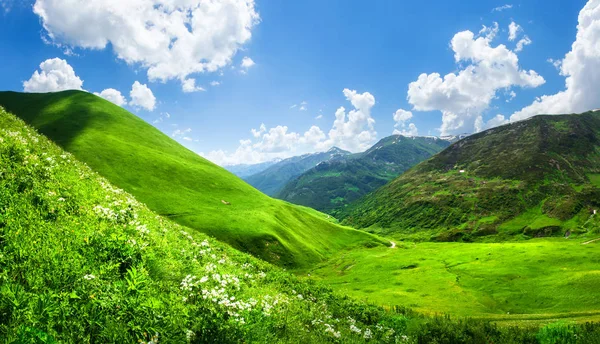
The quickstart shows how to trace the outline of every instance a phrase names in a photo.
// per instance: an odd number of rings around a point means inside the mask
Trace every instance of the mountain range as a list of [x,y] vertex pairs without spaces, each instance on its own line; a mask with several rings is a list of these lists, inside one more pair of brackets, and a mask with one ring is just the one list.
[[243,179],[248,183],[264,193],[271,196],[276,195],[289,181],[321,163],[328,161],[336,160],[351,153],[335,147],[334,147],[325,152],[306,154],[285,159],[274,164],[262,171]]
[[352,202],[360,198],[383,185],[411,167],[435,154],[450,145],[450,141],[433,137],[409,137],[398,135],[394,135],[381,140],[365,152],[354,154],[348,154],[324,161],[290,181],[280,192],[276,193],[275,197],[297,204],[308,206],[321,211],[335,214]]
[[561,235],[588,232],[594,229],[595,221],[590,221],[600,206],[600,112],[588,112],[576,115],[541,115],[481,132],[462,139],[428,160],[423,162],[348,208],[341,216],[346,224],[392,235],[411,235],[427,240],[473,240],[478,237],[491,235],[501,239],[519,235],[526,237]]

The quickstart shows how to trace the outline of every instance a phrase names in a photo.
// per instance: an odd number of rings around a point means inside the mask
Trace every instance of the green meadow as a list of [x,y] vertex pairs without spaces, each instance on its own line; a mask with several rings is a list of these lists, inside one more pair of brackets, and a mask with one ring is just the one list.
[[565,319],[571,321],[600,320],[600,300],[597,296],[600,279],[600,241],[582,244],[590,240],[578,239],[550,238],[546,239],[534,239],[524,242],[488,243],[398,243],[396,248],[378,248],[367,250],[354,250],[341,253],[330,261],[306,272],[319,279],[328,283],[336,290],[366,301],[388,307],[399,306],[408,307],[426,314],[450,314],[463,317],[473,317],[505,322],[536,322],[549,323],[557,319]]

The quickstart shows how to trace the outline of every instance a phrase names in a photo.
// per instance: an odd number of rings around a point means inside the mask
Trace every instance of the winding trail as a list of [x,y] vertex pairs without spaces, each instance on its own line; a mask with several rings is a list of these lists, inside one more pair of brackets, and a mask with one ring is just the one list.
[[600,240],[600,238],[595,238],[597,239],[593,239],[582,243],[582,245],[586,245],[596,241]]
[[[392,241],[390,241],[391,245],[390,248],[396,248],[396,243]],[[598,240],[597,238],[596,240]]]

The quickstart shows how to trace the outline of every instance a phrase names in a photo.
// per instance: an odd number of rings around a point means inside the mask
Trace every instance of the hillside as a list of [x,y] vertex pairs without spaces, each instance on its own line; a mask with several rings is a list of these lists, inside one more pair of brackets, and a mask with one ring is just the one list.
[[342,158],[323,162],[288,183],[275,197],[297,204],[308,206],[321,211],[337,214],[339,209],[382,186],[411,167],[435,154],[450,145],[450,141],[435,138],[423,137],[409,137],[394,135],[383,139],[365,152],[346,156]]
[[234,174],[242,179],[261,172],[280,161],[281,160],[273,160],[265,162],[256,164],[242,164],[223,166],[225,169]]
[[244,179],[250,184],[266,194],[272,196],[278,193],[289,181],[322,162],[336,160],[351,153],[334,147],[326,152],[322,152],[302,155],[283,160],[260,172]]
[[600,205],[600,112],[589,112],[580,115],[541,116],[491,129],[468,137],[452,145],[442,152],[415,167],[354,205],[346,214],[345,223],[390,233],[425,233],[424,238],[432,236],[439,240],[471,240],[478,236],[497,235],[501,237],[522,234],[527,237],[570,234],[589,231],[594,222],[589,219]]
[[183,225],[200,231],[228,243],[241,250],[282,266],[299,267],[319,261],[338,250],[358,245],[374,245],[381,241],[362,232],[344,228],[329,222],[324,215],[312,210],[269,198],[230,173],[185,148],[152,126],[122,108],[94,95],[79,90],[44,94],[0,93],[0,104],[35,128],[120,188],[132,194],[152,210]]
[[[0,337],[6,343],[218,343],[260,342],[317,343],[346,341],[363,342],[369,339],[393,343],[401,337],[406,318],[335,295],[327,288],[300,280],[292,275],[197,232],[178,225],[155,214],[129,194],[118,188],[16,118],[0,109]],[[345,324],[351,320],[361,332],[353,331]]]

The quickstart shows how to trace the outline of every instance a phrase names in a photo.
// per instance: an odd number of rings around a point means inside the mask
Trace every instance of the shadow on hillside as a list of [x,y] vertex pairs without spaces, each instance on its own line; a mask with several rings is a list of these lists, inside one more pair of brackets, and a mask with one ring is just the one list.
[[[64,148],[68,147],[73,141],[87,126],[93,115],[97,115],[96,111],[92,114],[93,104],[95,101],[95,96],[86,92],[76,91],[61,91],[63,92],[51,93],[27,94],[15,92],[0,92],[0,106],[4,107],[7,111],[19,117],[31,126],[35,127],[40,133],[52,138],[54,142]],[[68,115],[72,113],[77,113],[77,116]]]

